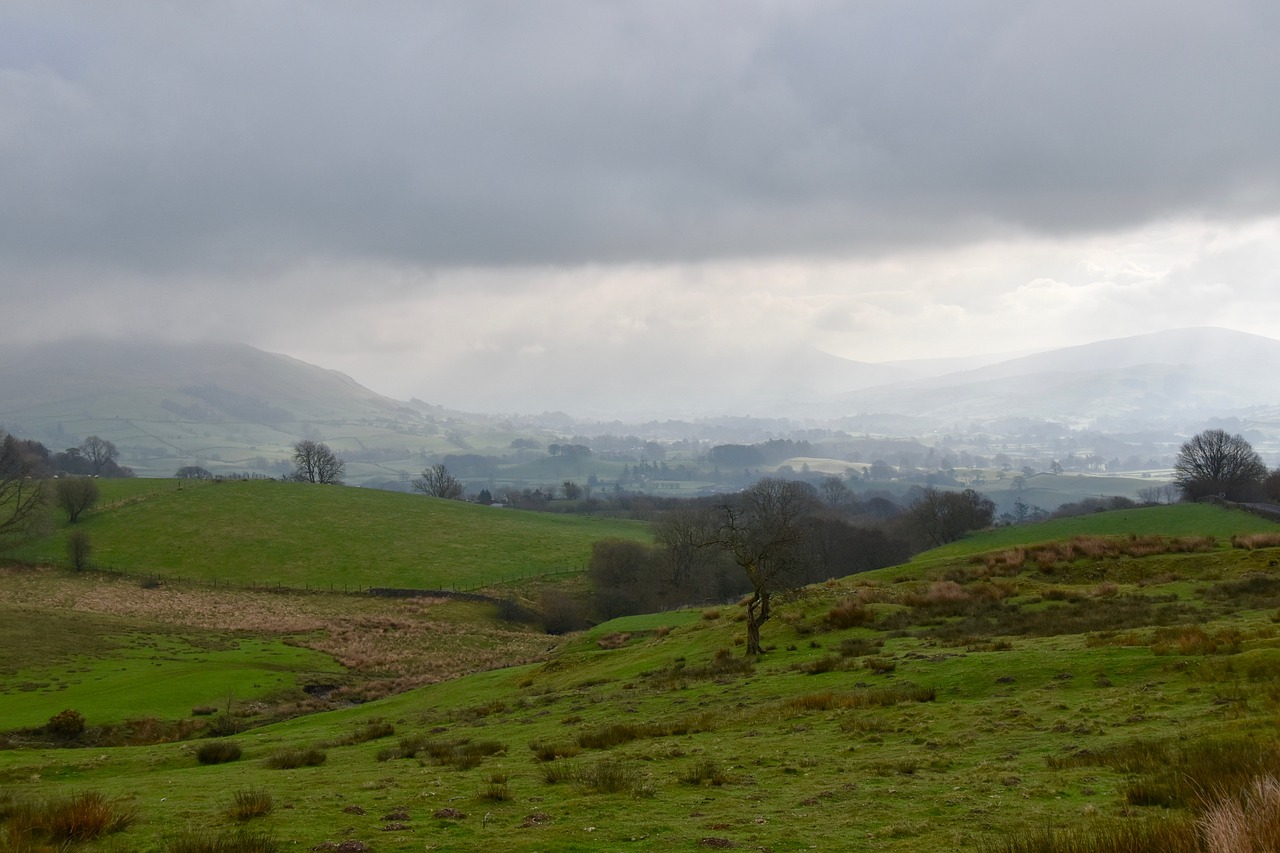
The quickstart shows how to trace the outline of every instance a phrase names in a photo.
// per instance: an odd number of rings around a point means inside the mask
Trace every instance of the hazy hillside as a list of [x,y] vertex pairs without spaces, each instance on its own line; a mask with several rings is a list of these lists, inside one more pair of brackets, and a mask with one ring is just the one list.
[[[574,389],[582,408],[553,416],[530,400],[526,415],[461,414],[433,400],[399,403],[338,372],[240,344],[77,341],[0,351],[0,428],[62,450],[94,433],[117,444],[123,462],[144,476],[170,476],[182,465],[200,465],[215,473],[283,473],[292,443],[305,436],[327,441],[347,459],[347,482],[373,485],[404,484],[426,466],[450,454],[507,455],[515,439],[536,434],[544,445],[577,435],[638,435],[644,440],[692,439],[713,443],[749,443],[818,427],[869,435],[911,437],[974,431],[998,438],[1002,423],[1052,421],[1073,429],[1110,433],[1140,433],[1168,448],[1209,424],[1232,421],[1265,454],[1280,449],[1280,340],[1208,328],[1177,330],[1001,359],[863,364],[810,349],[725,353],[725,370],[712,374],[678,366],[678,351],[653,355],[651,382],[629,382],[609,375],[589,359],[558,374],[564,389]],[[659,416],[599,419],[609,406],[624,398],[626,412],[663,412],[697,399],[691,410],[721,412],[723,416],[661,421]],[[537,386],[527,371],[546,368],[532,363],[494,365],[495,412],[520,411],[499,401],[501,391],[524,376],[530,389]],[[578,473],[612,477],[607,467]]]
[[1204,328],[1175,330],[1048,351],[932,378],[852,392],[839,398],[842,405],[859,413],[907,413],[939,423],[982,422],[1009,416],[1061,421],[1078,426],[1113,430],[1144,429],[1159,424],[1172,429],[1196,429],[1207,419],[1249,415],[1280,400],[1280,340],[1221,329]]

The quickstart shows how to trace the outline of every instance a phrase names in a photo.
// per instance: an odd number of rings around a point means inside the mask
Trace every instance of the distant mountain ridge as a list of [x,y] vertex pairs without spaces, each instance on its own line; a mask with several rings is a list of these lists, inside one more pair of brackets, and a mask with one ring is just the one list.
[[1218,328],[1192,328],[1107,340],[1018,357],[973,369],[841,394],[834,404],[861,413],[907,413],[927,420],[982,422],[1009,416],[1060,421],[1079,426],[1132,429],[1179,423],[1193,424],[1197,419],[1234,416],[1280,403],[1280,340]]
[[[719,404],[726,421],[744,417],[902,437],[958,430],[999,432],[999,424],[1013,419],[1055,421],[1075,428],[1119,432],[1158,431],[1174,439],[1230,417],[1280,447],[1280,340],[1222,329],[1176,329],[1005,358],[956,359],[947,373],[948,360],[868,365],[812,350],[757,353],[754,363],[736,359],[714,372],[691,363],[683,370],[656,371],[648,383],[615,382],[605,388],[599,371],[578,378],[583,407],[542,424],[567,435],[606,422],[610,432],[665,418],[684,399],[696,396],[703,411]],[[470,451],[476,434],[487,433],[484,446],[504,448],[530,419],[507,415],[464,414],[430,402],[404,403],[374,392],[345,374],[241,344],[71,340],[24,348],[0,348],[0,427],[60,450],[94,433],[119,445],[123,462],[148,475],[169,475],[181,465],[198,464],[219,471],[281,471],[290,448],[300,436],[332,442],[349,460],[349,480],[374,483],[414,476],[430,458]],[[609,409],[607,393],[625,395],[630,410],[653,408],[650,418],[606,421],[582,418]]]

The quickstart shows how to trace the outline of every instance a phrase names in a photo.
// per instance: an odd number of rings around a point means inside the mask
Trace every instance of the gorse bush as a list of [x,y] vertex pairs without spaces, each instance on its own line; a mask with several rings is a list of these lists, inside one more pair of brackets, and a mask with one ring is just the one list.
[[51,736],[68,740],[74,739],[83,734],[86,728],[86,720],[81,712],[71,709],[66,709],[52,716],[46,724],[45,731]]

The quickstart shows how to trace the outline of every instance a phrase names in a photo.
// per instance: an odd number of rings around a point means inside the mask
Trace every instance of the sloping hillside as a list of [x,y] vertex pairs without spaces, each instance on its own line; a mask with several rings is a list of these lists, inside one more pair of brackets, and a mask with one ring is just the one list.
[[[243,819],[268,848],[405,851],[431,847],[498,850],[713,849],[936,851],[1105,851],[1107,838],[1137,839],[1132,850],[1208,851],[1200,835],[1217,802],[1236,801],[1280,758],[1273,699],[1280,688],[1280,642],[1274,620],[1280,589],[1270,572],[1280,538],[1229,541],[1220,531],[1253,528],[1259,520],[1207,506],[1189,513],[1148,514],[1138,536],[1086,536],[1032,546],[1029,539],[828,583],[781,607],[764,629],[768,653],[754,662],[741,656],[742,623],[737,605],[616,620],[582,635],[546,662],[469,676],[366,705],[299,719],[235,736],[236,759],[218,764],[198,762],[193,743],[86,750],[0,751],[0,773],[12,802],[87,790],[130,803],[138,819],[107,842],[114,849],[174,852],[180,843],[236,837],[236,792],[260,792],[275,805],[263,816]],[[1045,835],[1071,835],[1071,847]]]

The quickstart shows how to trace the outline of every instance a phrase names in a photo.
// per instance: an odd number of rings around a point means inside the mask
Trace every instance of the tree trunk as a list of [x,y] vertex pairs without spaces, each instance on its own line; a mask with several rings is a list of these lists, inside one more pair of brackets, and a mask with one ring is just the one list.
[[758,656],[764,653],[760,640],[760,627],[770,616],[769,595],[756,591],[747,606],[747,634],[746,655],[751,656]]

